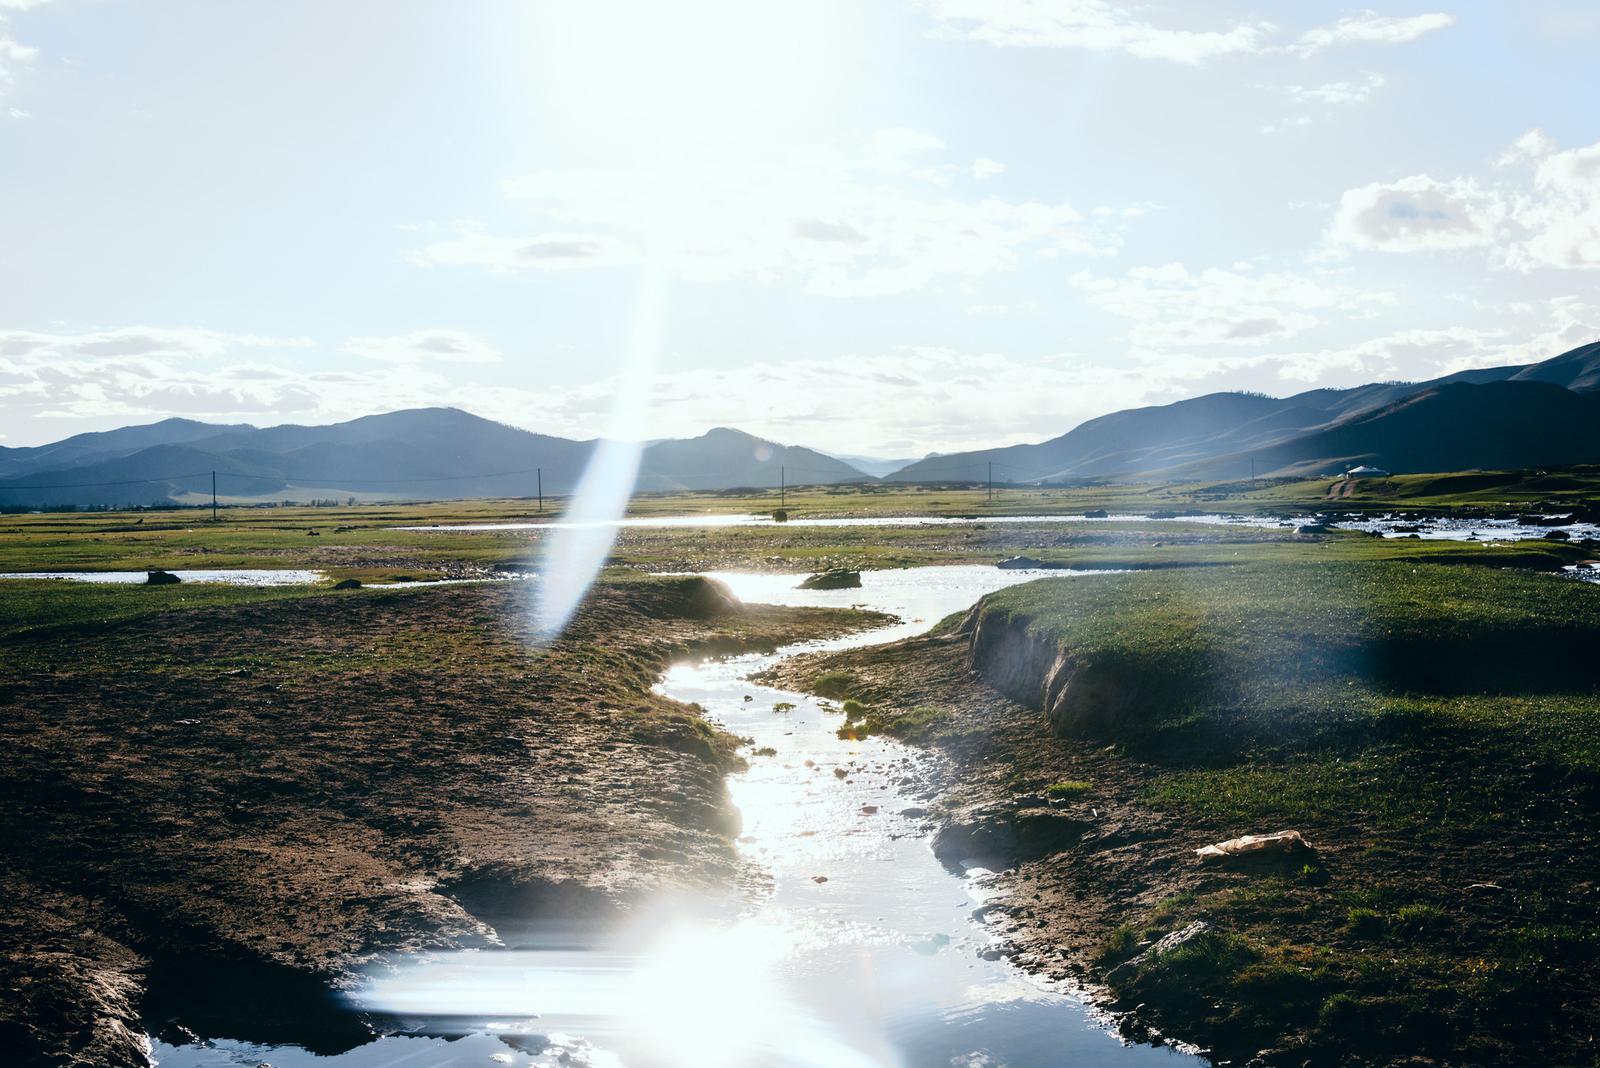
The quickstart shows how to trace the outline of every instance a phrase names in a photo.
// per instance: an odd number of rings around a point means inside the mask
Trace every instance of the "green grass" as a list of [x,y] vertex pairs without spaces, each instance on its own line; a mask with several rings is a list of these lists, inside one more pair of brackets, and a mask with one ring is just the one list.
[[928,706],[920,706],[904,711],[889,710],[866,706],[859,701],[849,700],[842,705],[847,721],[837,731],[838,736],[845,739],[856,739],[878,734],[920,744],[929,743],[952,728],[955,718],[950,710]]
[[1055,783],[1046,788],[1045,793],[1051,798],[1077,798],[1088,794],[1091,790],[1091,784],[1085,781],[1075,780],[1068,780]]
[[148,615],[213,606],[287,600],[312,596],[363,596],[358,592],[335,594],[323,587],[250,587],[196,584],[162,586],[95,584],[63,580],[0,581],[0,637],[77,632]]
[[853,692],[859,681],[851,673],[839,671],[826,673],[817,677],[812,684],[812,692],[829,699],[843,699]]
[[[629,530],[620,534],[611,562],[655,571],[730,566],[809,571],[910,566],[947,562],[989,562],[1020,553],[1083,567],[1162,566],[1226,563],[1249,557],[1266,545],[1289,556],[1416,558],[1451,554],[1459,561],[1550,567],[1585,556],[1579,547],[1528,544],[1512,550],[1470,544],[1435,549],[1426,544],[1355,537],[1296,540],[1288,530],[1208,526],[1178,522],[1068,524],[1048,527],[1006,523],[1009,516],[1076,514],[1095,509],[1142,514],[1190,511],[1297,512],[1336,505],[1341,510],[1396,507],[1396,499],[1326,502],[1324,483],[1110,484],[1063,489],[1003,488],[991,499],[980,489],[964,486],[909,487],[892,485],[799,488],[788,495],[787,509],[793,518],[827,516],[940,515],[981,518],[984,523],[922,528],[815,528],[785,524],[747,528]],[[336,578],[381,579],[404,573],[418,578],[529,562],[545,535],[537,530],[418,531],[397,527],[535,521],[557,518],[562,502],[551,499],[541,514],[532,500],[492,500],[318,508],[223,508],[217,523],[204,511],[0,515],[0,571],[231,567],[317,567]],[[641,494],[629,506],[632,515],[769,514],[777,506],[776,493]],[[1535,490],[1554,492],[1549,479],[1524,474],[1507,475],[1480,491],[1482,508],[1533,507]],[[1405,498],[1405,507],[1448,511],[1454,497]],[[1455,495],[1461,476],[1404,476],[1422,486],[1431,480]],[[1561,476],[1568,482],[1600,491],[1600,473]],[[1516,480],[1522,496],[1503,487]]]
[[[1022,628],[1049,647],[1063,647],[1081,678],[1114,680],[1116,715],[1062,725],[1100,750],[1108,741],[1137,761],[1136,798],[1198,829],[1193,836],[1300,829],[1321,853],[1130,920],[1101,946],[1101,964],[1113,968],[1165,933],[1202,918],[1215,929],[1172,954],[1112,973],[1112,986],[1128,999],[1160,1005],[1175,1018],[1247,1045],[1299,1030],[1372,1053],[1429,1049],[1453,1064],[1460,1035],[1487,1042],[1501,1032],[1543,1042],[1571,1022],[1600,945],[1600,926],[1586,893],[1600,819],[1600,588],[1518,568],[1461,566],[1460,548],[1420,546],[1398,555],[1390,544],[1338,539],[1315,551],[1261,547],[1232,566],[1190,567],[1079,580],[1050,578],[1001,591],[985,600],[983,627]],[[1516,890],[1468,889],[1500,880]]]

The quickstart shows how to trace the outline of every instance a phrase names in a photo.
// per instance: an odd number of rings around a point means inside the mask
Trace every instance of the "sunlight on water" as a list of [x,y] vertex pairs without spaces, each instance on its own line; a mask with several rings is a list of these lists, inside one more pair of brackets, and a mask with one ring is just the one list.
[[[591,1045],[569,1057],[579,1064],[670,1068],[775,1065],[797,1068],[894,1068],[927,1065],[1004,1064],[1014,1068],[1172,1063],[1186,1058],[1170,1049],[1122,1046],[1071,992],[1040,985],[1003,962],[983,958],[992,938],[971,914],[991,893],[982,870],[951,874],[930,853],[914,769],[924,755],[889,740],[838,738],[839,711],[829,702],[751,682],[749,676],[795,652],[882,642],[920,632],[988,592],[1047,574],[974,566],[864,572],[862,589],[799,591],[797,575],[715,573],[746,602],[867,606],[898,615],[891,626],[778,651],[675,664],[656,687],[663,695],[700,704],[710,719],[778,755],[752,758],[750,769],[730,779],[730,793],[744,820],[738,850],[757,877],[757,890],[730,919],[704,901],[676,899],[648,907],[627,929],[589,948],[462,953],[401,961],[396,968],[376,971],[355,1000],[359,1007],[458,1032],[575,1036]],[[1050,577],[1094,582],[1090,573],[1056,571]]]
[[663,906],[618,942],[638,948],[447,954],[377,976],[354,1000],[364,1009],[418,1019],[470,1021],[504,1035],[580,1032],[605,1047],[588,1049],[581,1060],[593,1066],[620,1064],[691,1068],[729,1068],[752,1064],[792,1065],[801,1068],[879,1066],[897,1063],[883,1050],[863,1046],[793,1000],[779,974],[803,941],[816,941],[774,922],[740,922],[731,925],[701,922]]

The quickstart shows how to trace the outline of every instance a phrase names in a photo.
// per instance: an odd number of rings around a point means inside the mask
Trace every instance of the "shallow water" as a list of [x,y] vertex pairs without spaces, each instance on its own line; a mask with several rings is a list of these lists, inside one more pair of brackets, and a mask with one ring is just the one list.
[[595,949],[551,948],[437,955],[374,974],[357,1004],[411,1020],[419,1032],[465,1035],[457,1040],[394,1035],[338,1056],[317,1058],[294,1048],[225,1043],[156,1048],[161,1065],[191,1067],[270,1063],[278,1068],[472,1065],[745,1066],[1024,1068],[1195,1064],[1198,1060],[1170,1049],[1124,1046],[1071,991],[1050,989],[1001,962],[981,959],[991,939],[972,914],[985,898],[984,873],[952,874],[934,860],[921,818],[903,811],[921,805],[911,773],[922,755],[891,740],[842,741],[834,734],[843,718],[829,703],[747,682],[747,677],[796,652],[883,642],[921,632],[990,591],[1043,576],[1095,582],[1094,573],[1017,571],[961,566],[865,572],[860,590],[801,591],[794,575],[717,574],[745,601],[811,605],[861,605],[895,613],[902,621],[868,633],[761,654],[676,665],[657,686],[668,697],[700,703],[708,717],[778,755],[751,757],[751,767],[728,784],[744,821],[738,845],[756,888],[735,919],[709,917],[695,902],[663,902],[618,943]]
[[1566,523],[1558,526],[1530,525],[1515,519],[1462,519],[1458,518],[1406,519],[1394,516],[1378,516],[1370,518],[1340,521],[1334,524],[1342,529],[1359,530],[1377,533],[1389,538],[1417,537],[1423,540],[1465,540],[1489,542],[1541,539],[1552,530],[1563,530],[1573,539],[1600,537],[1600,526],[1589,523]]
[[[793,527],[903,527],[1031,524],[1050,525],[1090,523],[1175,523],[1288,530],[1318,519],[1309,515],[1290,518],[1220,514],[1186,515],[1159,519],[1137,514],[1118,514],[1093,518],[1078,514],[983,516],[905,516],[793,518],[780,525],[767,514],[702,514],[694,515],[625,518],[609,524],[575,524],[551,521],[397,527],[407,531],[456,532],[555,529],[591,526],[613,526],[624,529],[647,528],[704,528],[784,526]],[[1368,517],[1347,516],[1330,520],[1333,528],[1366,531],[1392,538],[1408,537],[1413,533],[1425,540],[1515,541],[1542,538],[1553,529],[1564,530],[1574,539],[1600,536],[1600,525],[1573,522],[1556,527],[1524,524],[1514,519],[1433,519],[1420,521],[1391,515]]]
[[615,528],[626,529],[756,527],[822,527],[826,528],[956,526],[1022,524],[1101,523],[1138,521],[1179,522],[1276,528],[1287,525],[1281,519],[1213,514],[1187,516],[1158,520],[1135,514],[1090,517],[1080,514],[966,516],[922,516],[796,517],[780,523],[769,514],[704,513],[673,516],[629,517],[602,523],[577,523],[558,520],[398,527],[394,529],[425,532],[472,532],[513,530]]
[[[232,585],[261,587],[314,584],[327,578],[326,573],[318,570],[292,569],[236,569],[194,570],[171,570],[183,583]],[[0,579],[48,579],[110,584],[146,584],[149,575],[147,571],[98,571],[11,573],[0,573]]]

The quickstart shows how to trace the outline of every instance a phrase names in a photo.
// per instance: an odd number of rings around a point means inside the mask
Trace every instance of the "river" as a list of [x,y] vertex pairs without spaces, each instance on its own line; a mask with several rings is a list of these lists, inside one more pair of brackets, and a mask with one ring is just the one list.
[[1040,1068],[1193,1064],[1197,1059],[1168,1048],[1123,1045],[1073,992],[1042,986],[995,956],[990,937],[973,914],[986,897],[984,873],[951,874],[931,855],[915,768],[925,756],[892,740],[839,740],[841,715],[826,702],[752,683],[748,677],[795,653],[889,641],[919,633],[990,591],[1046,575],[1096,582],[1095,573],[1007,571],[981,565],[865,572],[861,589],[801,591],[794,575],[718,574],[746,602],[868,607],[900,616],[898,623],[864,633],[757,654],[675,665],[657,685],[661,694],[700,705],[711,720],[752,740],[750,770],[730,778],[730,792],[744,819],[738,847],[749,874],[742,908],[734,918],[707,915],[692,902],[664,903],[615,943],[600,949],[563,947],[438,955],[375,974],[357,1004],[416,1021],[413,1034],[387,1036],[336,1057],[316,1057],[296,1048],[224,1042],[156,1048],[158,1062],[170,1068],[270,1064],[278,1068],[357,1068],[499,1064],[709,1068],[767,1065],[813,1068]]

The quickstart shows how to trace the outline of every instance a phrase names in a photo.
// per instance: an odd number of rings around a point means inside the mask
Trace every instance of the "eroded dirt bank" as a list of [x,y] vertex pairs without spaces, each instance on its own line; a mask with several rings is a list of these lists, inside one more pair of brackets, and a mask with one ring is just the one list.
[[[1240,664],[1230,647],[1164,639],[1167,629],[1207,635],[1204,616],[1220,601],[1249,646],[1250,611],[1191,588],[1181,613],[1163,615],[1150,643],[1108,641],[1089,654],[1057,643],[1017,612],[976,612],[932,635],[887,646],[792,659],[776,669],[774,682],[859,703],[850,724],[893,732],[938,750],[935,852],[952,865],[970,859],[999,870],[1000,897],[981,918],[1004,935],[1016,963],[1032,972],[1094,984],[1132,1036],[1156,1032],[1200,1045],[1221,1063],[1277,1065],[1594,1064],[1600,1004],[1594,985],[1600,795],[1591,757],[1596,705],[1589,661],[1527,645],[1547,628],[1567,642],[1589,634],[1579,593],[1557,585],[1543,608],[1514,613],[1511,593],[1468,575],[1506,610],[1479,626],[1475,589],[1447,575],[1417,592],[1452,594],[1450,620],[1465,619],[1442,645],[1481,667],[1450,680],[1374,641],[1339,651],[1321,675],[1273,645],[1260,652],[1289,666],[1283,678]],[[1293,827],[1303,832],[1316,850],[1272,860],[1207,864],[1193,850],[1212,841]],[[1131,607],[1140,591],[1170,595],[1189,578],[1145,576],[1114,592]],[[1340,631],[1321,627],[1307,604],[1296,640],[1326,651]],[[1425,611],[1394,631],[1421,650],[1435,637]],[[1202,676],[1176,653],[1194,647],[1223,668]],[[1367,606],[1362,624],[1382,636],[1394,606]],[[1280,680],[1315,697],[1300,706],[1274,687]],[[1230,698],[1241,677],[1259,688]]]
[[506,585],[358,593],[173,612],[94,627],[39,631],[5,640],[0,698],[0,1044],[11,1063],[144,1065],[143,1032],[180,1026],[200,1032],[334,1050],[362,1041],[367,1026],[334,1004],[361,964],[384,952],[490,945],[516,937],[504,920],[531,912],[582,923],[625,908],[634,896],[668,887],[726,890],[735,864],[723,774],[736,760],[733,739],[648,689],[661,668],[685,652],[762,647],[879,622],[856,612],[739,606],[704,579],[604,583],[555,646],[534,652],[525,636],[523,590]]

